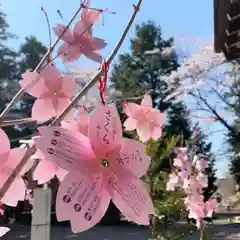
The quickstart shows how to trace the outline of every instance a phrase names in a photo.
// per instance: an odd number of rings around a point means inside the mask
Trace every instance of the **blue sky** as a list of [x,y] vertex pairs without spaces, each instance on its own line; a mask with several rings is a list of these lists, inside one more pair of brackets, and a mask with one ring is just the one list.
[[[169,0],[165,1],[157,0],[143,0],[143,4],[135,22],[138,23],[149,20],[153,20],[162,27],[162,32],[164,37],[174,36],[179,41],[180,36],[191,37],[198,37],[204,40],[212,39],[213,33],[213,1],[209,0],[194,1],[190,0]],[[10,31],[18,36],[18,40],[8,42],[12,48],[17,48],[20,43],[23,42],[26,36],[34,35],[45,44],[49,44],[48,32],[46,22],[43,13],[39,10],[42,6],[48,14],[51,24],[59,23],[67,23],[80,4],[80,0],[51,0],[1,0],[1,7],[7,15],[7,20],[10,26]],[[92,6],[100,8],[109,8],[109,10],[116,12],[116,15],[104,14],[104,24],[99,22],[95,29],[95,35],[103,38],[107,40],[108,45],[103,52],[103,56],[107,56],[112,50],[119,38],[133,10],[132,4],[138,0],[133,1],[125,0],[120,1],[112,0],[92,0]],[[134,36],[134,28],[132,28],[119,53],[128,52],[129,44],[129,39]],[[220,173],[224,171],[227,166],[227,162],[221,159],[217,164]],[[92,64],[83,58],[79,63],[85,66]],[[58,8],[64,17],[64,22],[60,18],[57,13]],[[217,141],[216,150],[220,145],[221,141]],[[55,39],[54,34],[52,39]]]

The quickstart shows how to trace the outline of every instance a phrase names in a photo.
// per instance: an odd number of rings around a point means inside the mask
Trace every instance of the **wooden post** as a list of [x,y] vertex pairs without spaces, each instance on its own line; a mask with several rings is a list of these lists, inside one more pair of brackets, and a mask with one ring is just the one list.
[[50,240],[51,220],[51,205],[52,199],[51,188],[48,188],[46,184],[43,188],[38,188],[34,189],[34,198],[32,216],[31,236],[31,240]]

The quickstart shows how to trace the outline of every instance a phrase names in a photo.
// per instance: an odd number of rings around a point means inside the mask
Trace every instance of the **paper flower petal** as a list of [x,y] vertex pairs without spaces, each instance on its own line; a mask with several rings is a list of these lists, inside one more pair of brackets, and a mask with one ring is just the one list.
[[81,56],[82,52],[79,46],[73,46],[68,44],[68,43],[65,42],[59,47],[57,52],[60,57],[63,61],[64,62],[68,62],[75,61]]
[[81,18],[82,22],[84,22],[87,26],[87,24],[91,24],[92,25],[96,23],[100,17],[100,12],[97,10],[87,10],[86,12],[85,10],[81,16]]
[[104,48],[108,45],[107,44],[104,39],[98,38],[96,37],[92,37],[90,40],[90,44],[92,48],[93,49],[95,50],[99,50]]
[[69,129],[70,131],[79,132],[85,135],[86,136],[88,136],[89,117],[89,116],[88,112],[84,111],[85,112],[79,112],[77,115],[77,122],[76,120],[68,121],[63,121],[62,123],[62,127],[65,128]]
[[89,136],[92,147],[98,157],[106,157],[106,155],[116,151],[116,148],[120,149],[121,145],[122,135],[122,131],[121,122],[115,105],[107,106],[100,104],[94,109],[90,117],[89,124]]
[[[6,133],[1,129],[0,130],[0,146],[1,144],[0,153],[1,155],[4,154],[8,153],[10,150],[10,142]],[[2,160],[4,159],[1,159],[1,164],[3,164]]]
[[82,53],[88,58],[91,60],[96,61],[94,62],[102,63],[103,59],[103,58],[99,53],[94,51],[91,49],[82,49]]
[[145,146],[139,142],[131,139],[124,138],[122,142],[122,144],[120,152],[118,157],[117,158],[117,162],[125,168],[126,168],[131,172],[137,177],[139,178],[143,176],[147,171],[147,168],[148,170],[150,164],[150,160],[149,156],[145,154]]
[[118,175],[111,175],[108,181],[109,193],[114,203],[125,216],[129,219],[133,221],[138,224],[144,225],[148,225],[149,223],[148,215],[154,213],[154,209],[152,201],[146,189],[144,188],[139,179],[138,179],[131,174],[125,170],[126,171],[118,171]]
[[40,137],[34,137],[33,139],[36,144],[38,149],[45,155],[45,159],[54,162],[58,166],[68,171],[73,170],[80,170],[85,167],[90,167],[93,162],[92,160],[96,157],[92,151],[90,143],[88,138],[80,133],[76,134],[63,128],[57,127],[40,127],[38,129],[41,135]]
[[74,96],[75,93],[77,88],[76,82],[71,78],[69,77],[64,77],[62,83],[62,87],[61,94],[62,92],[65,96],[70,97]]
[[84,231],[92,227],[98,223],[104,215],[108,207],[110,200],[109,195],[103,190],[102,179],[101,175],[97,175],[90,177],[89,174],[84,175],[79,172],[73,172],[67,174],[60,186],[57,196],[56,207],[56,212],[58,221],[70,220],[72,229],[75,233]]
[[[3,165],[1,166],[0,170],[0,174],[5,176],[6,178],[9,176],[19,163],[23,157],[26,152],[26,149],[22,148],[13,148],[15,149],[11,149],[11,151],[10,151],[7,159]],[[27,164],[24,167],[20,173],[20,175],[22,175],[28,171],[31,167],[33,163],[31,160],[28,160]]]
[[48,182],[55,176],[56,172],[56,168],[58,167],[51,162],[46,160],[41,160],[35,170],[33,175],[33,179],[38,181],[38,185],[39,183],[40,185]]
[[41,95],[47,91],[47,89],[45,85],[44,80],[40,74],[33,72],[26,72],[22,74],[22,79],[19,83],[24,90],[29,94],[37,98],[41,96]]
[[77,22],[75,26],[73,31],[75,36],[79,36],[87,33],[91,33],[92,31],[92,26],[96,23],[100,16],[100,12],[95,10],[92,10],[84,9],[82,14],[81,16],[81,20]]
[[141,102],[141,106],[152,108],[152,104],[153,105],[151,96],[149,94],[145,94]]
[[66,176],[68,172],[65,170],[61,168],[57,167],[56,171],[56,175],[59,180],[59,181],[63,181],[64,177]]
[[24,201],[25,197],[25,193],[26,189],[25,185],[22,179],[20,178],[16,178],[14,182],[13,182],[8,190],[5,194],[1,201],[5,204],[9,206],[13,206],[13,207],[17,206],[18,201]]
[[49,64],[41,70],[40,74],[44,79],[44,83],[49,92],[55,92],[59,93],[62,88],[62,76],[61,74],[54,64]]
[[61,37],[61,39],[69,43],[73,41],[73,33],[71,29],[64,25],[60,24],[56,24],[53,28],[53,30],[55,34],[57,37]]
[[88,136],[88,132],[89,118],[89,114],[86,112],[79,112],[77,116],[77,120],[64,121],[61,123],[62,127],[67,129],[71,131],[78,132],[79,132],[85,135],[86,136]]
[[48,98],[40,98],[36,100],[32,108],[32,118],[36,120],[41,123],[42,122],[48,121],[50,119],[54,116],[56,116],[56,111],[54,108],[52,101],[52,99]]
[[[59,97],[56,102],[57,104],[53,107],[55,107],[56,115],[58,115],[67,107],[70,102],[69,98],[61,97]],[[72,116],[71,120],[73,118]]]
[[54,87],[56,83],[61,76],[61,73],[53,63],[51,63],[46,66],[40,71],[40,75],[45,79],[49,79],[49,84],[54,83],[53,85]]
[[61,123],[61,127],[64,128],[65,128],[76,133],[77,132],[79,131],[78,126],[78,122],[75,120],[70,120],[66,121],[62,121]]

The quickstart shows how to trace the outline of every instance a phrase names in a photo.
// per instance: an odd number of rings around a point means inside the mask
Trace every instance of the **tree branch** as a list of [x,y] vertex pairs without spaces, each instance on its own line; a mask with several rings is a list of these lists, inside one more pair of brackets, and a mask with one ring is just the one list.
[[203,98],[199,91],[198,90],[198,96],[194,94],[191,94],[192,96],[197,97],[203,102],[212,113],[216,116],[217,120],[219,120],[231,133],[235,135],[236,133],[236,132],[233,127],[228,124],[226,120],[221,117],[217,112],[207,101],[204,97]]
[[37,121],[35,120],[34,120],[31,118],[24,118],[22,119],[18,119],[14,120],[4,121],[0,122],[0,128],[8,126],[23,124],[32,123]]
[[[61,39],[61,38],[65,33],[70,26],[81,10],[82,9],[81,4],[80,6],[68,24],[62,33],[57,39],[53,45],[52,45],[44,56],[41,60],[37,67],[35,68],[34,72],[38,72],[41,68],[44,63],[44,62],[48,60],[50,55],[53,51]],[[24,95],[24,88],[21,88],[18,92],[13,98],[4,110],[0,116],[0,121],[3,121],[4,117],[8,114],[13,105],[19,100],[20,100],[23,95]],[[86,3],[86,0],[85,1]]]
[[[92,80],[88,82],[82,90],[75,96],[71,102],[60,114],[53,122],[52,125],[54,125],[60,122],[68,113],[81,98],[90,90],[103,74],[103,70],[102,67]],[[120,48],[127,35],[128,32],[140,8],[142,1],[143,0],[139,0],[137,6],[133,5],[134,7],[134,12],[129,21],[127,26],[126,27],[124,32],[120,39],[115,48],[106,61],[108,66],[110,64],[116,55]]]
[[[32,146],[28,148],[24,156],[16,167],[11,174],[7,179],[2,186],[0,190],[0,199],[2,199],[15,179],[19,174],[23,168],[26,164],[29,158],[35,153],[37,149],[35,144],[32,145]],[[92,87],[102,75],[103,74],[103,70],[101,68],[94,78],[90,81],[88,83],[82,90],[79,94],[77,94],[71,102],[62,112],[53,122],[50,126],[52,126],[60,122],[64,117],[74,106]],[[138,0],[138,1],[137,5],[133,5],[134,7],[134,11],[121,37],[115,48],[108,58],[107,61],[108,66],[112,61],[116,55],[125,39],[130,28],[133,23],[142,3],[142,0]]]

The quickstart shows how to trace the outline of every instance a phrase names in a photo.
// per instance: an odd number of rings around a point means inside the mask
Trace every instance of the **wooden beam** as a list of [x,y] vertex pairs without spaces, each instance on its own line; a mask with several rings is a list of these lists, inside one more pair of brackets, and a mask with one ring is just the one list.
[[222,52],[224,47],[224,43],[226,39],[226,34],[225,29],[227,29],[227,22],[228,24],[227,16],[228,12],[229,14],[230,6],[230,1],[226,0],[214,0],[214,48],[215,52],[219,53]]

